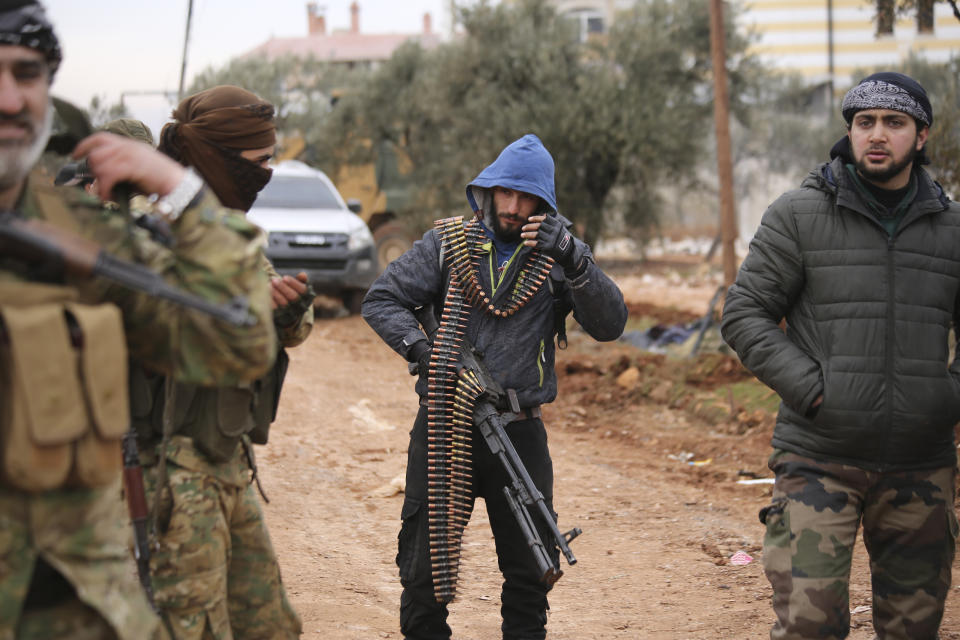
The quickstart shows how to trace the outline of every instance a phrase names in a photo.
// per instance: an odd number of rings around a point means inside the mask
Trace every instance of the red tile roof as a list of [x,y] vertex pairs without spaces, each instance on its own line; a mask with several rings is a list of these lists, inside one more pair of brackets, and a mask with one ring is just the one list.
[[244,56],[263,56],[274,58],[290,54],[302,57],[312,54],[316,59],[333,62],[374,61],[389,59],[395,49],[408,40],[417,40],[425,48],[429,49],[438,45],[441,41],[439,34],[431,33],[409,34],[369,34],[349,32],[335,32],[328,35],[313,35],[302,37],[273,38],[247,52]]

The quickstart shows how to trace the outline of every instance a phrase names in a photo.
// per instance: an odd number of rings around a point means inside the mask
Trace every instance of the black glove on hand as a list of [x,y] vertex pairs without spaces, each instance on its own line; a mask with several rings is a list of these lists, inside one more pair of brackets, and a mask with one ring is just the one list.
[[408,360],[412,363],[416,363],[418,368],[418,373],[423,376],[427,375],[431,353],[431,348],[429,344],[426,340],[419,340],[412,345],[408,353]]
[[292,326],[299,322],[301,317],[312,307],[316,295],[315,291],[310,284],[307,284],[307,288],[305,292],[299,296],[296,300],[292,301],[287,305],[274,310],[274,324],[279,328],[287,328]]
[[557,216],[548,214],[540,224],[537,237],[538,243],[538,248],[551,257],[566,270],[574,268],[573,259],[574,242],[572,236]]

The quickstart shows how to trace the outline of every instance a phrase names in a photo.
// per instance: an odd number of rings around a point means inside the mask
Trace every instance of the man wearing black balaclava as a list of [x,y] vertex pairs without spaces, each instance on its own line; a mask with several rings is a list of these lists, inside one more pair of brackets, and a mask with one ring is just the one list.
[[[214,387],[177,384],[144,370],[136,370],[131,378],[132,409],[144,465],[148,499],[157,506],[157,540],[152,558],[156,604],[179,638],[231,637],[237,640],[291,640],[300,636],[302,625],[287,596],[263,514],[251,482],[257,478],[253,444],[265,444],[278,401],[287,356],[282,350],[272,373],[251,385]],[[273,106],[248,90],[223,84],[184,98],[160,133],[159,150],[199,173],[224,204],[246,212],[272,175],[268,163],[273,156],[276,139]],[[260,251],[261,265],[270,277],[275,326],[280,346],[295,347],[307,339],[313,325],[312,289],[308,289],[306,274],[280,277]]]
[[831,150],[832,161],[813,170],[797,190],[784,194],[767,209],[725,304],[721,333],[748,369],[777,392],[782,400],[773,435],[769,466],[776,476],[771,502],[759,512],[766,529],[762,563],[773,588],[773,604],[777,620],[770,633],[773,640],[845,639],[850,627],[849,582],[852,555],[861,523],[872,575],[874,632],[878,638],[906,640],[936,639],[951,581],[958,522],[953,508],[957,459],[953,428],[960,418],[960,359],[950,359],[949,334],[960,319],[960,209],[921,166],[934,114],[925,90],[913,79],[896,72],[872,74],[848,91],[841,106],[849,131]]

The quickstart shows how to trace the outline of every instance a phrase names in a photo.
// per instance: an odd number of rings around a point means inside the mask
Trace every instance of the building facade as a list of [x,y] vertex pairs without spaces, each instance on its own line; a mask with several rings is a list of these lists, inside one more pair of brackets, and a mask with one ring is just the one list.
[[750,0],[739,15],[739,25],[757,37],[751,51],[773,67],[799,73],[811,84],[831,83],[838,87],[848,86],[858,79],[851,76],[858,69],[897,65],[912,55],[934,62],[945,62],[960,54],[960,21],[954,16],[948,2],[918,2],[919,7],[908,15],[896,17],[892,2],[869,3],[863,0]]
[[360,27],[361,9],[359,3],[355,1],[350,6],[351,20],[348,28],[330,29],[327,24],[325,9],[315,2],[307,2],[306,7],[306,18],[307,34],[302,37],[290,37],[272,38],[247,52],[244,56],[260,56],[272,59],[287,55],[306,58],[310,56],[318,60],[355,68],[373,68],[389,58],[398,47],[411,40],[417,41],[425,48],[433,48],[442,41],[441,35],[434,30],[431,14],[425,13],[422,18],[422,32],[412,34],[394,33],[363,33]]

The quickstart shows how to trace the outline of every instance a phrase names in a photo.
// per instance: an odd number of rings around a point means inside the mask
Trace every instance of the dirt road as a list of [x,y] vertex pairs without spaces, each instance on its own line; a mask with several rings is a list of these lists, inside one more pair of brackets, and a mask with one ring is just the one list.
[[[579,562],[568,569],[551,594],[548,637],[554,640],[628,639],[766,639],[772,618],[769,587],[758,561],[763,532],[755,514],[769,496],[769,485],[738,485],[743,473],[767,477],[769,429],[763,425],[747,429],[703,420],[655,400],[656,394],[632,394],[615,382],[616,374],[638,351],[623,344],[598,346],[573,331],[570,348],[558,357],[561,375],[560,400],[544,409],[556,474],[555,501],[562,531],[578,525],[584,533],[571,544]],[[403,362],[357,317],[320,320],[307,343],[291,352],[292,362],[278,420],[258,458],[269,502],[265,510],[289,594],[304,623],[304,638],[332,640],[399,638],[397,616],[400,588],[394,563],[408,431],[415,415],[416,398]],[[465,537],[459,596],[451,607],[451,625],[458,640],[498,640],[500,575],[482,502],[478,503]],[[851,588],[854,640],[871,638],[869,581],[862,549],[857,554]],[[952,589],[941,637],[960,640],[960,600]],[[692,293],[698,309],[706,308],[713,284]],[[746,565],[731,564],[730,557],[741,550],[754,559]],[[625,280],[622,285],[629,298],[637,283]]]

